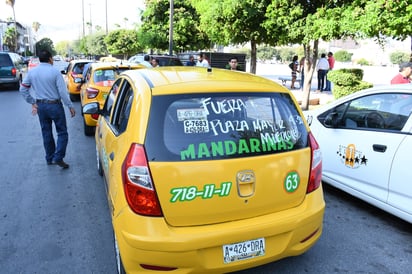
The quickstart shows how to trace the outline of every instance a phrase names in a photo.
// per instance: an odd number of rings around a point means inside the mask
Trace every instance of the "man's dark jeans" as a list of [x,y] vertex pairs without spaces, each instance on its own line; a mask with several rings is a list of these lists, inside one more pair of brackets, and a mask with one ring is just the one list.
[[[61,103],[37,103],[38,107],[38,114],[42,132],[44,148],[46,153],[46,160],[48,163],[61,161],[65,157],[67,144],[68,144],[68,135],[66,122],[66,118],[63,106]],[[53,134],[53,130],[52,125],[54,123],[56,129],[57,135],[57,145],[56,145]]]
[[319,69],[318,72],[318,90],[323,91],[325,90],[326,78],[327,70],[323,70]]

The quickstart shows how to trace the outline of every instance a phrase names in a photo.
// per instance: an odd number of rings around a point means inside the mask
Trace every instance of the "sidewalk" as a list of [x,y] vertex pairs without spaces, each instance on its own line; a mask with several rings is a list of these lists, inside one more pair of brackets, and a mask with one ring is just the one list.
[[[376,86],[382,85],[389,84],[392,77],[398,73],[398,67],[368,66],[353,66],[349,64],[340,63],[336,62],[335,65],[336,69],[353,67],[360,68],[364,70],[364,74],[363,81],[369,82]],[[281,84],[283,83],[279,79],[280,76],[290,76],[290,70],[286,64],[273,64],[257,63],[257,69],[256,74],[263,77],[270,79]],[[317,87],[317,77],[315,72],[312,79],[311,86],[311,90],[309,98],[310,100],[315,99],[319,99],[319,104],[323,105],[335,100],[331,92],[316,93]],[[302,96],[303,92],[301,89],[295,89],[291,91],[297,100],[297,101],[301,101]],[[285,87],[290,88],[290,82],[287,82]],[[250,68],[247,66],[247,70]],[[251,64],[246,64],[248,66]]]

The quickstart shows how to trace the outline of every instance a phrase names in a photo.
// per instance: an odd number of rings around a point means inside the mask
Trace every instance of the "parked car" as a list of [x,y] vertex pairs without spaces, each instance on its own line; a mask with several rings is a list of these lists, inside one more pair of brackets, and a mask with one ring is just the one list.
[[[98,102],[102,108],[109,90],[113,83],[120,73],[126,70],[142,68],[142,66],[138,64],[117,62],[99,62],[97,63],[91,63],[87,70],[80,93],[80,98],[82,106],[92,102]],[[98,115],[83,114],[84,128],[84,133],[86,136],[90,136],[94,135]]]
[[39,65],[40,63],[40,61],[38,57],[31,57],[28,64],[28,70],[29,70]]
[[290,91],[273,81],[255,75],[224,70],[182,66],[139,69],[123,72],[113,85],[101,110],[97,102],[83,106],[84,114],[100,114],[95,135],[98,172],[104,176],[111,214],[120,273],[137,273],[152,270],[182,273],[224,273],[252,267],[307,251],[320,238],[325,205],[321,183],[321,156],[318,145],[304,119],[297,103]]
[[321,147],[323,158],[323,181],[411,223],[412,223],[412,189],[408,178],[411,173],[409,165],[410,153],[412,145],[412,121],[411,117],[412,105],[412,85],[408,84],[377,87],[362,91],[340,99],[330,104],[308,112],[311,129]]
[[0,87],[4,85],[12,85],[15,89],[19,89],[22,80],[24,67],[24,61],[21,56],[15,53],[9,52],[0,52]]
[[67,86],[71,101],[75,101],[79,100],[80,96],[80,90],[82,82],[83,77],[82,75],[84,66],[88,63],[92,62],[92,60],[87,60],[77,59],[79,60],[74,60],[70,61],[66,69],[65,70],[61,70],[61,72],[64,76]]
[[[160,67],[167,66],[183,66],[182,62],[181,61],[177,56],[165,55],[152,55],[154,54],[150,55],[150,58],[155,58],[159,60],[159,65]],[[128,59],[128,62],[139,63],[143,62],[145,54],[139,54],[134,56],[133,56]]]

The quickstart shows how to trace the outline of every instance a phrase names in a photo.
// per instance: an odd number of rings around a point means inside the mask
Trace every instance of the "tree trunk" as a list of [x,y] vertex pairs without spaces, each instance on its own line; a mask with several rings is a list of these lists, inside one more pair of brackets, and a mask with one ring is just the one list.
[[304,45],[305,58],[304,67],[304,75],[303,92],[301,109],[304,110],[308,110],[309,106],[310,97],[310,93],[312,80],[316,67],[317,60],[318,54],[318,45],[319,41],[315,40],[314,42],[313,40],[313,50],[312,52],[310,44]]
[[251,40],[251,54],[250,69],[250,73],[256,74],[256,70],[257,56],[257,48],[256,41]]

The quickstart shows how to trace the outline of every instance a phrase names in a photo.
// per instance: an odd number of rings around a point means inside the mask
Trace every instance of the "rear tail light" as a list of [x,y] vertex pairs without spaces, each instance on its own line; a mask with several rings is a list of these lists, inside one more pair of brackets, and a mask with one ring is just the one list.
[[309,132],[308,138],[309,144],[311,148],[311,167],[308,186],[307,189],[307,193],[309,193],[315,190],[320,186],[322,177],[322,157],[320,148],[317,142],[311,132]]
[[122,167],[122,175],[125,194],[129,207],[137,214],[148,216],[163,216],[160,205],[152,180],[144,148],[142,145],[132,144],[127,155]]
[[92,99],[96,97],[98,95],[99,91],[98,89],[91,88],[87,88],[86,91],[87,97],[88,99]]
[[16,76],[17,72],[17,71],[15,67],[14,66],[11,70],[11,72],[12,76]]

